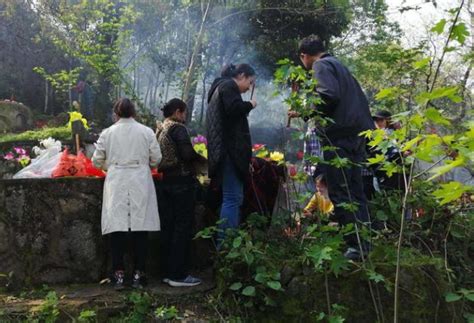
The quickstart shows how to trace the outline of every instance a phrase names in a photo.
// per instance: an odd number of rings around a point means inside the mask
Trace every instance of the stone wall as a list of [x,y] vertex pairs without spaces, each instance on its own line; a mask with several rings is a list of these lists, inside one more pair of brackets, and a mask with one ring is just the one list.
[[[108,275],[110,270],[108,251],[108,238],[101,235],[101,207],[103,180],[95,178],[63,178],[59,179],[42,179],[0,180],[0,273],[13,273],[13,281],[18,284],[42,284],[96,282]],[[149,237],[149,259],[148,269],[150,276],[157,275],[159,262],[159,233],[151,233]],[[194,265],[205,266],[209,259],[209,245],[204,241],[193,244],[198,253],[195,257]],[[203,221],[205,210],[202,203],[198,203],[195,216],[198,230],[206,225]],[[155,186],[161,186],[158,181]]]

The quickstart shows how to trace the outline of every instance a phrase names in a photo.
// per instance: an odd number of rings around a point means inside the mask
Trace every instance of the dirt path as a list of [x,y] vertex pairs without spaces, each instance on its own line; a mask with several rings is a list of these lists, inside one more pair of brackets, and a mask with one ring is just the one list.
[[[4,322],[4,318],[14,320],[18,318],[24,318],[40,309],[42,304],[46,303],[45,296],[49,290],[55,291],[58,298],[57,307],[60,311],[60,321],[72,321],[84,310],[94,310],[100,322],[114,317],[118,318],[133,310],[134,304],[130,300],[130,294],[138,292],[130,287],[120,292],[114,290],[112,284],[83,284],[81,285],[52,286],[47,290],[35,290],[18,293],[12,293],[0,292],[0,321]],[[187,288],[174,288],[153,279],[145,289],[138,291],[139,295],[145,293],[151,297],[150,313],[160,306],[168,307],[175,306],[178,311],[178,317],[185,321],[206,321],[217,318],[208,302],[209,295],[215,286],[210,270],[199,275],[203,280],[203,285]]]

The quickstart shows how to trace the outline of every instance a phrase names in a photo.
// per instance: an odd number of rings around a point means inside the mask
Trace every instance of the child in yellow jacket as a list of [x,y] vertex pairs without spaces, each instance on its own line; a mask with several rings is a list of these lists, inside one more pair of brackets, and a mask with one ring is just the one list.
[[305,208],[304,207],[303,214],[306,216],[310,216],[317,212],[324,215],[329,216],[334,210],[334,206],[328,196],[327,183],[325,178],[323,174],[322,174],[315,178],[317,191],[313,196]]

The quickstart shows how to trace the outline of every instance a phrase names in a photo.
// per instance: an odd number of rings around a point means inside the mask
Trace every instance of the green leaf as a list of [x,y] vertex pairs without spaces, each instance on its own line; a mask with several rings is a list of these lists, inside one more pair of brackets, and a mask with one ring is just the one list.
[[254,286],[249,286],[245,287],[243,291],[242,292],[242,293],[244,296],[253,297],[256,295],[256,291]]
[[474,314],[472,313],[466,313],[463,315],[465,319],[466,319],[468,323],[474,323]]
[[367,160],[370,165],[377,164],[378,164],[384,161],[385,159],[385,155],[383,154],[376,154],[376,156],[372,158],[368,158]]
[[344,318],[338,315],[336,316],[330,316],[328,322],[331,323],[342,323],[346,320]]
[[396,96],[394,95],[400,91],[401,90],[397,87],[390,87],[392,88],[387,88],[383,89],[376,94],[375,99],[381,101],[379,100],[388,99],[392,99]]
[[455,200],[459,199],[462,195],[464,193],[468,191],[472,190],[472,187],[464,185],[459,182],[453,181],[448,183],[439,185],[442,187],[432,193],[439,201],[440,199],[440,204],[443,205]]
[[338,256],[334,257],[333,258],[330,263],[330,269],[334,274],[337,277],[343,270],[347,270],[349,267],[349,263],[347,259],[341,255],[342,256]]
[[233,248],[237,248],[241,246],[242,241],[242,237],[238,236],[240,237],[236,237],[233,241]]
[[443,33],[446,23],[447,22],[446,19],[442,19],[433,27],[432,27],[431,31],[434,32],[436,32],[439,36],[439,34]]
[[241,287],[242,289],[242,283],[240,282],[236,282],[232,284],[229,288],[231,290],[236,291],[240,289]]
[[470,301],[474,302],[474,292],[470,292],[472,293],[468,293],[464,295],[466,299],[468,299]]
[[379,220],[384,221],[388,220],[388,216],[387,215],[384,211],[380,210],[377,210],[376,214],[376,218]]
[[255,258],[253,254],[249,253],[245,253],[244,256],[244,258],[247,264],[250,265],[253,263]]
[[436,109],[432,107],[431,107],[426,110],[425,115],[428,119],[437,124],[446,125],[450,125],[450,121],[443,117],[440,112]]
[[277,291],[282,289],[281,283],[278,281],[269,281],[268,283],[267,281],[267,286],[274,290],[278,290]]
[[452,38],[456,40],[462,45],[464,44],[467,36],[469,36],[469,32],[465,24],[466,23],[461,22],[461,23],[455,25],[452,30]]
[[380,274],[375,272],[376,271],[369,271],[368,273],[368,277],[371,281],[372,280],[377,283],[379,282],[383,282],[385,281],[385,277],[384,276]]
[[428,57],[413,63],[413,67],[416,69],[421,69],[425,67],[430,63],[431,59],[432,58]]
[[432,92],[423,92],[419,94],[416,98],[416,101],[420,104],[425,104],[432,100],[446,98],[450,99],[453,103],[458,103],[462,101],[462,99],[458,94],[459,90],[457,86],[454,86],[450,87],[443,87],[434,89]]
[[406,151],[411,150],[414,145],[418,143],[421,139],[421,137],[422,136],[418,135],[416,137],[410,140],[403,145],[402,150],[402,151]]
[[447,161],[445,165],[437,167],[436,167],[430,171],[434,174],[434,175],[427,180],[432,180],[452,170],[457,167],[464,166],[466,161],[465,158],[461,155],[460,154],[457,158],[452,161]]
[[312,261],[317,268],[320,268],[324,261],[325,260],[331,260],[332,258],[331,253],[333,249],[331,247],[327,246],[322,247],[318,245],[314,245],[310,247],[310,248],[306,253],[306,254]]
[[449,293],[445,295],[445,298],[446,302],[454,302],[460,300],[462,297],[462,295],[457,294],[453,293]]
[[268,279],[266,279],[266,275],[263,273],[258,273],[255,277],[255,281],[256,281],[260,283],[266,283],[264,282]]

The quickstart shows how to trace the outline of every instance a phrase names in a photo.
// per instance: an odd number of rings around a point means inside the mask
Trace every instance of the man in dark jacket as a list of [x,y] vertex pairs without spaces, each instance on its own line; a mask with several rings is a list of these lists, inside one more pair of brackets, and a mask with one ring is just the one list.
[[[325,117],[333,120],[325,125],[317,127],[324,146],[336,147],[333,149],[324,149],[324,160],[329,163],[324,169],[327,179],[329,196],[335,207],[334,217],[342,226],[350,223],[361,224],[368,224],[370,220],[364,191],[360,164],[365,161],[365,139],[359,136],[360,132],[374,128],[366,97],[357,81],[343,64],[326,52],[323,42],[317,36],[310,36],[300,42],[299,53],[301,61],[306,68],[313,71],[313,75],[317,82],[316,90],[323,102],[314,108]],[[368,244],[364,242],[359,246],[360,237],[356,234],[348,236],[347,241],[349,247],[345,254],[347,258],[356,259],[360,257],[360,249],[364,252],[368,251]],[[344,167],[337,167],[330,162],[337,159],[345,159],[350,162]],[[361,227],[356,225],[356,229]]]

